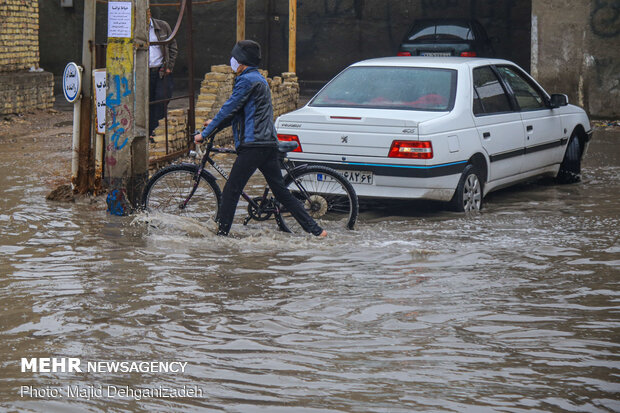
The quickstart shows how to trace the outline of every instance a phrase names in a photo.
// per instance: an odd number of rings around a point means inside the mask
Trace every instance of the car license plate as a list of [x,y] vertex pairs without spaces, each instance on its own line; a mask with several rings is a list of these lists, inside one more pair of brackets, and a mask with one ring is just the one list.
[[421,56],[441,57],[447,57],[451,56],[451,53],[449,52],[421,52]]
[[[343,170],[337,171],[342,174],[349,182],[357,184],[366,184],[373,185],[373,173],[369,171],[344,170]],[[317,174],[317,180],[321,181],[325,180],[329,180],[330,178],[322,174]]]

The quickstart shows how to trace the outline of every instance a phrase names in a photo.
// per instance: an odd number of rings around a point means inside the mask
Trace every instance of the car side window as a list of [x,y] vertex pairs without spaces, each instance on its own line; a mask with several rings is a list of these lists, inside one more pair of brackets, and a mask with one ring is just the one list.
[[496,68],[508,84],[512,90],[519,106],[522,111],[538,110],[547,108],[545,101],[545,97],[523,76],[518,72],[507,66],[497,66]]
[[474,92],[473,111],[476,116],[500,113],[511,112],[512,110],[508,96],[496,75],[489,66],[473,69],[473,82]]

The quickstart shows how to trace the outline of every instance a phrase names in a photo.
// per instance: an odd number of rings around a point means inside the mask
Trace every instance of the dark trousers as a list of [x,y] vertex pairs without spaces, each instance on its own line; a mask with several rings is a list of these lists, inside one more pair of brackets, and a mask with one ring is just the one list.
[[317,235],[321,234],[322,228],[312,219],[298,199],[294,197],[285,186],[279,163],[278,152],[274,146],[265,148],[244,148],[240,150],[231,170],[229,179],[223,189],[221,203],[218,214],[219,230],[218,234],[227,235],[231,228],[239,198],[247,182],[257,169],[263,174],[276,199],[288,210],[299,223],[305,231]]
[[[149,72],[149,102],[170,98],[172,94],[173,82],[171,74],[160,78],[159,68],[151,68]],[[164,117],[167,104],[163,101],[162,103],[149,104],[149,136],[152,136],[154,131],[158,125],[160,119]]]

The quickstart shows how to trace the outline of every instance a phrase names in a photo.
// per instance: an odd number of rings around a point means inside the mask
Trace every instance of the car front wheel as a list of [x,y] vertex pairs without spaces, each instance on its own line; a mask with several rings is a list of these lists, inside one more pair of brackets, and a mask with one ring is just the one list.
[[559,183],[566,184],[579,182],[581,178],[581,155],[582,151],[581,144],[577,136],[573,134],[567,146],[564,158],[560,166],[556,179]]
[[465,168],[457,186],[456,190],[451,202],[452,209],[458,212],[471,212],[480,211],[482,207],[483,185],[481,178],[481,174],[475,166],[470,164]]

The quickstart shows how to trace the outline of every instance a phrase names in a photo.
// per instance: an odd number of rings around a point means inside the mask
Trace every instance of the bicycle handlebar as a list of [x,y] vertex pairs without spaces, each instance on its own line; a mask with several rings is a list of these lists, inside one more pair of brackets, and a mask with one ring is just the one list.
[[[203,141],[196,145],[196,150],[192,152],[194,152],[194,154],[201,158],[208,152],[222,153],[226,153],[233,154],[237,153],[235,149],[228,148],[222,147],[213,147],[215,135],[222,129],[214,129],[208,136],[203,138]],[[193,135],[200,134],[204,128],[196,129]],[[206,149],[202,149],[206,146]]]

